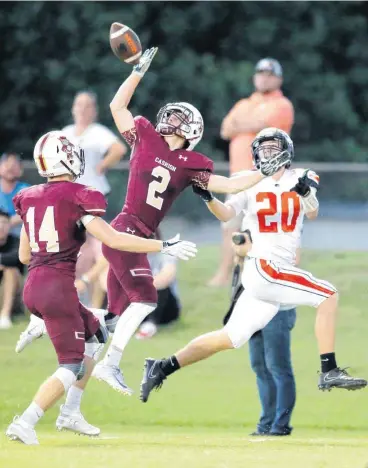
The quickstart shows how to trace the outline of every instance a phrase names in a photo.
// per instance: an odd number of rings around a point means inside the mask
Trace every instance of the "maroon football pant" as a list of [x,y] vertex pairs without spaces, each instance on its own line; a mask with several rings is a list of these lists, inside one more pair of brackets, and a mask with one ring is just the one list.
[[[109,268],[107,280],[108,311],[116,315],[121,315],[131,302],[157,303],[157,292],[153,284],[153,278],[150,266],[148,261],[147,254],[143,254],[119,251],[115,250],[103,245],[102,250],[103,254],[110,264]],[[130,233],[140,237],[146,237],[134,223],[131,217],[125,214],[119,214],[110,225],[120,232]]]
[[43,267],[36,267],[30,271],[24,287],[23,296],[24,302],[32,314],[42,318],[45,322],[48,334],[54,346],[60,364],[80,363],[84,359],[85,342],[95,334],[99,327],[99,321],[93,314],[80,303],[77,294],[74,284],[74,276],[66,274],[55,268]]

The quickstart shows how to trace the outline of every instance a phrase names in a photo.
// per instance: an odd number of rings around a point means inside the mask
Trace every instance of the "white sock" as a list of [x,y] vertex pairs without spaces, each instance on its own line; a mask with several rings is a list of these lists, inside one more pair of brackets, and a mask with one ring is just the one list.
[[84,392],[85,391],[81,389],[73,385],[74,386],[71,386],[67,394],[66,400],[63,409],[67,411],[68,412],[80,412],[81,400]]
[[117,348],[112,344],[109,347],[105,357],[102,363],[106,365],[118,367],[120,363],[122,357],[123,351]]
[[111,344],[103,361],[104,364],[110,366],[119,366],[124,349],[135,332],[146,316],[155,310],[157,304],[137,303],[131,303],[127,309],[123,313],[119,319],[115,329]]
[[39,420],[43,417],[44,413],[44,411],[34,402],[32,402],[22,415],[21,419],[33,427],[36,425]]

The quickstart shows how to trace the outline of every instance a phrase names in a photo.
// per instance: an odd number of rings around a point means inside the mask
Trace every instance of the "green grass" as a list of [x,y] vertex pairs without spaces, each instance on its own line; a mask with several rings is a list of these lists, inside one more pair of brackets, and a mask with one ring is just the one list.
[[[162,357],[175,351],[196,335],[218,327],[228,303],[228,291],[221,289],[213,290],[204,286],[217,264],[218,253],[214,248],[202,249],[197,260],[181,265],[181,289],[185,310],[181,324],[163,331],[150,342],[131,341],[122,364],[127,381],[137,392],[132,398],[121,396],[100,382],[91,381],[83,403],[84,414],[92,423],[101,426],[102,432],[100,439],[83,438],[67,433],[59,433],[53,428],[58,408],[50,410],[37,428],[41,447],[28,447],[9,442],[3,434],[13,415],[23,411],[43,379],[56,369],[56,361],[53,349],[48,339],[39,340],[19,356],[14,353],[14,345],[24,323],[17,325],[13,331],[0,333],[1,400],[0,405],[0,467],[79,468],[157,467],[194,468],[273,467],[340,468],[368,467],[368,396],[366,391],[320,393],[317,388],[318,353],[313,333],[314,309],[300,308],[293,336],[293,359],[297,382],[297,403],[292,423],[295,429],[291,438],[252,440],[247,434],[254,429],[259,413],[259,409],[254,376],[249,366],[247,348],[223,353],[172,376],[159,393],[153,393],[148,404],[139,403],[138,396],[144,356]],[[368,253],[338,253],[304,252],[303,267],[312,271],[317,276],[330,281],[340,289],[341,298],[337,346],[337,356],[341,366],[351,365],[354,373],[367,377],[368,296],[367,277]]]

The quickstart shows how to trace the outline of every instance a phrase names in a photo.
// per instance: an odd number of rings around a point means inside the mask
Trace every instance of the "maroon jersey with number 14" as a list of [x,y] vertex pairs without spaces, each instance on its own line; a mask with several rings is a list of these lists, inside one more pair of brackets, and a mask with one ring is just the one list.
[[29,269],[39,266],[51,267],[69,271],[73,275],[77,258],[80,249],[85,239],[81,234],[80,223],[81,218],[86,215],[103,216],[106,209],[106,201],[104,196],[98,191],[80,184],[66,181],[59,181],[33,186],[22,190],[13,199],[17,213],[21,216],[31,245],[32,257]]
[[106,203],[104,196],[99,192],[80,184],[66,181],[59,181],[34,186],[20,191],[13,199],[17,213],[21,216],[29,239],[32,255],[29,267],[30,271],[23,290],[23,299],[31,313],[44,319],[47,331],[54,346],[60,364],[78,363],[83,360],[86,340],[95,334],[99,327],[99,320],[80,303],[74,283],[76,262],[79,250],[84,242],[84,235],[79,227],[82,218],[87,215],[101,216],[105,213]]

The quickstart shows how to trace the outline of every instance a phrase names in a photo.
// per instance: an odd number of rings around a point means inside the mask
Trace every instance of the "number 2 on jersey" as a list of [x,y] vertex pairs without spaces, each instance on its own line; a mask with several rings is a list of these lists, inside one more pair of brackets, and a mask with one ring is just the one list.
[[[52,253],[59,252],[59,237],[55,227],[54,208],[53,206],[47,206],[38,234],[38,240],[42,242],[46,242],[46,251]],[[30,246],[32,252],[39,252],[40,248],[36,240],[35,223],[35,207],[30,207],[27,211],[26,216],[26,220],[28,224],[29,228]]]
[[[268,201],[269,207],[260,209],[257,214],[259,225],[259,231],[263,233],[275,233],[279,232],[279,227],[280,223],[277,221],[271,221],[267,220],[267,216],[272,216],[280,212],[281,208],[281,227],[282,231],[287,233],[295,230],[297,220],[300,213],[300,201],[298,195],[294,192],[283,192],[279,198],[276,193],[270,192],[259,192],[256,196],[257,203]],[[292,213],[289,212],[292,207]]]
[[161,210],[163,202],[164,201],[162,197],[158,195],[163,193],[167,188],[170,181],[171,177],[169,170],[161,166],[156,166],[152,171],[152,175],[156,178],[160,178],[160,180],[154,180],[149,184],[146,202],[148,204],[159,210]]

